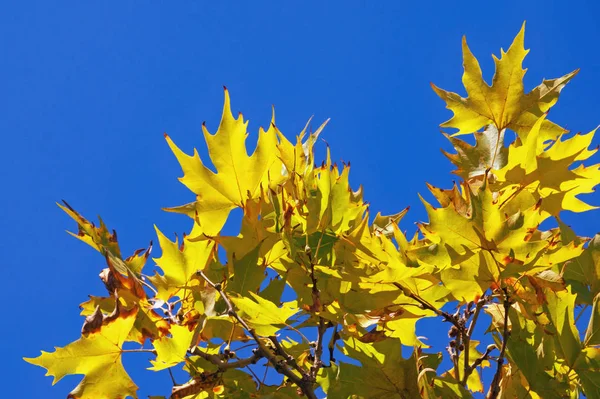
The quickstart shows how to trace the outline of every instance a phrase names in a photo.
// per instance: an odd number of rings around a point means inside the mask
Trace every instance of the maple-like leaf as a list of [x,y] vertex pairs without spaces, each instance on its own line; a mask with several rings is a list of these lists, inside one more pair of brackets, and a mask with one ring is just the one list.
[[83,374],[84,378],[68,397],[74,399],[96,399],[100,398],[115,399],[121,399],[129,396],[137,398],[137,387],[123,368],[121,357],[123,352],[122,346],[130,331],[136,319],[137,307],[130,311],[122,310],[113,317],[105,320],[99,328],[90,332],[63,348],[57,348],[53,353],[43,352],[38,358],[23,358],[28,362],[48,369],[47,375],[54,376],[53,385],[68,374]]
[[581,212],[597,208],[584,203],[576,196],[593,192],[596,185],[600,184],[600,164],[589,166],[580,165],[573,170],[572,165],[589,159],[598,149],[589,149],[593,139],[595,131],[584,135],[578,134],[565,140],[557,139],[549,145],[541,134],[541,127],[546,117],[542,116],[522,140],[522,143],[513,143],[508,150],[508,162],[502,169],[495,172],[499,189],[508,188],[533,192],[536,197],[544,199],[543,204],[544,209],[551,214],[557,216],[561,210],[569,210],[575,212]]
[[187,155],[176,146],[169,136],[165,136],[169,145],[177,158],[185,175],[179,180],[198,196],[196,202],[185,206],[166,209],[172,211],[187,214],[192,217],[197,215],[204,233],[208,235],[216,235],[222,228],[231,209],[244,206],[247,199],[256,197],[260,192],[261,186],[268,187],[271,179],[278,181],[281,175],[282,164],[277,155],[277,139],[273,121],[267,131],[260,129],[256,149],[252,155],[248,156],[245,143],[247,124],[240,113],[237,119],[233,117],[230,107],[229,92],[225,88],[225,100],[222,117],[218,130],[214,135],[210,134],[204,124],[202,128],[207,145],[210,158],[216,170],[216,173],[209,169],[201,160],[196,149],[193,156]]
[[[491,87],[484,81],[481,69],[477,60],[471,52],[464,37],[462,43],[464,72],[462,80],[468,95],[465,99],[457,94],[443,90],[432,84],[433,89],[446,103],[448,108],[454,112],[454,116],[440,126],[460,129],[457,134],[466,134],[474,132],[484,126],[493,123],[498,131],[503,131],[506,127],[520,134],[526,134],[531,128],[537,119],[556,103],[561,89],[579,72],[576,70],[558,79],[546,80],[528,94],[524,93],[523,78],[526,70],[522,68],[523,61],[529,50],[524,49],[524,35],[525,23],[523,25],[507,52],[501,51],[501,59],[493,57],[496,68]],[[544,137],[553,139],[566,130],[549,121],[545,121],[543,127]]]
[[[185,290],[195,273],[204,269],[211,258],[213,254],[214,242],[210,240],[193,241],[184,236],[181,247],[179,246],[178,241],[172,242],[156,227],[158,238],[162,253],[160,258],[154,259],[157,264],[163,271],[163,276],[157,273],[152,277],[149,278],[156,288],[158,292],[156,297],[164,301],[168,300],[175,295],[181,290]],[[190,236],[195,236],[200,235],[200,226],[196,224]]]
[[540,203],[532,204],[530,197],[515,195],[510,191],[498,193],[492,192],[488,182],[484,182],[473,194],[469,188],[462,194],[457,191],[447,194],[453,197],[444,208],[435,208],[424,201],[429,218],[429,223],[418,225],[425,239],[421,241],[410,250],[411,256],[417,257],[421,263],[437,266],[440,270],[440,279],[456,299],[468,301],[481,294],[500,279],[524,273],[532,274],[549,268],[553,265],[577,257],[583,250],[582,245],[569,244],[561,246],[557,240],[558,232],[543,235],[536,228],[549,216],[540,211]]

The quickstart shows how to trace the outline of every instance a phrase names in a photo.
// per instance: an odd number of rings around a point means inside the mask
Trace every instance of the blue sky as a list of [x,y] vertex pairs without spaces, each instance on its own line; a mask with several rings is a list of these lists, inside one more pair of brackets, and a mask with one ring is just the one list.
[[[391,213],[412,205],[401,227],[413,233],[415,222],[426,217],[416,195],[426,191],[425,181],[447,188],[453,181],[450,164],[438,149],[449,147],[437,126],[451,116],[428,83],[462,93],[460,39],[465,34],[488,79],[494,74],[491,54],[508,47],[523,21],[527,19],[526,47],[532,49],[526,61],[526,89],[580,67],[582,71],[565,90],[550,119],[575,131],[588,132],[600,124],[600,67],[598,15],[600,8],[593,0],[552,8],[549,2],[504,1],[493,6],[483,2],[285,2],[250,2],[227,5],[223,2],[22,2],[5,3],[0,14],[0,123],[3,131],[0,158],[4,193],[0,198],[0,261],[4,271],[3,362],[3,397],[64,398],[81,378],[69,376],[53,388],[42,370],[20,359],[77,340],[82,322],[77,306],[91,294],[105,294],[98,275],[104,263],[96,252],[63,232],[75,226],[54,203],[63,198],[90,219],[99,213],[110,227],[116,228],[125,254],[155,239],[154,222],[165,232],[181,232],[190,228],[186,218],[162,212],[159,208],[188,202],[193,196],[177,180],[181,173],[162,136],[165,131],[188,153],[194,145],[204,154],[200,126],[204,120],[213,132],[218,124],[223,100],[222,84],[230,88],[233,111],[242,111],[250,121],[251,143],[259,126],[268,125],[272,104],[276,105],[278,127],[292,138],[313,114],[315,123],[332,118],[322,137],[331,145],[333,160],[352,161],[351,181],[355,187],[362,183],[372,210]],[[133,379],[141,386],[140,397],[170,392],[169,375],[132,369]],[[599,211],[585,215],[564,215],[580,234],[593,235],[598,231]],[[588,195],[587,201],[600,206],[600,194]],[[125,364],[141,367],[146,358]]]

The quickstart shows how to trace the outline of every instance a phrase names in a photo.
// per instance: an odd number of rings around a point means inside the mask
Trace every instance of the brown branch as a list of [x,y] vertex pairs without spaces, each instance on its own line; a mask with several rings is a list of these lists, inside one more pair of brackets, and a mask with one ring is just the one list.
[[[320,291],[317,285],[317,279],[315,275],[315,262],[317,261],[323,238],[325,234],[323,230],[316,247],[314,258],[311,254],[311,249],[307,242],[305,250],[307,256],[310,262],[310,276],[312,284],[312,298],[313,300],[312,311],[321,311],[322,305],[320,295]],[[325,333],[328,328],[328,324],[323,317],[318,316],[318,335],[314,354],[313,365],[310,370],[310,379],[315,380],[319,370],[322,366],[323,339]]]
[[211,281],[201,270],[196,273],[203,278],[208,284],[218,292],[225,302],[228,309],[227,312],[229,316],[235,318],[254,339],[258,345],[257,351],[271,363],[275,369],[277,371],[283,374],[292,382],[297,385],[308,398],[313,399],[318,399],[314,392],[312,381],[304,376],[300,377],[296,374],[288,367],[286,362],[283,364],[276,359],[276,355],[272,352],[254,330],[239,316],[227,295],[222,289],[221,283],[216,284]]
[[[468,378],[472,372],[481,362],[474,366],[469,364],[469,357],[470,343],[474,330],[477,321],[480,313],[483,307],[488,301],[490,297],[484,296],[477,302],[476,307],[473,314],[473,317],[467,330],[463,335],[464,351],[464,370],[463,377],[460,383],[465,386]],[[486,353],[489,354],[486,349]],[[477,362],[478,358],[475,362]]]
[[502,345],[499,356],[497,360],[497,369],[485,399],[497,399],[500,392],[500,383],[502,375],[502,369],[504,362],[505,353],[508,339],[509,339],[510,333],[508,329],[508,320],[509,310],[511,306],[509,298],[507,289],[503,288],[505,298],[503,303],[504,307],[504,327],[502,335]]

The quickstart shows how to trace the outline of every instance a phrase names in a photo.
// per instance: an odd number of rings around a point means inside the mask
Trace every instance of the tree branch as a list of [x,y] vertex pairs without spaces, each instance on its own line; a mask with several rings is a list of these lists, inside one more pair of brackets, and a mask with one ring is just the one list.
[[225,292],[223,291],[220,283],[216,284],[211,281],[200,269],[197,274],[203,278],[208,284],[218,292],[225,302],[228,309],[227,311],[228,315],[236,319],[253,338],[257,342],[258,346],[257,351],[271,363],[275,369],[277,371],[285,375],[292,382],[297,385],[308,398],[313,399],[317,399],[313,387],[313,382],[303,376],[301,378],[288,367],[286,362],[283,364],[277,360],[275,355],[267,346],[263,341],[256,333],[238,314],[235,310],[232,303]]
[[232,362],[224,361],[220,356],[213,354],[208,354],[202,351],[201,348],[196,346],[191,350],[192,354],[199,356],[217,366],[220,371],[224,371],[228,369],[235,368],[243,368],[251,364],[255,363],[259,360],[265,356],[259,351],[255,351],[253,355],[247,358],[240,359]]
[[324,334],[328,328],[328,324],[326,324],[323,318],[319,317],[318,335],[316,344],[314,360],[313,365],[311,368],[311,376],[315,379],[319,370],[323,364],[322,359]]
[[509,339],[510,332],[508,329],[508,320],[509,310],[511,306],[509,298],[507,289],[503,288],[505,298],[503,303],[504,307],[504,326],[502,336],[503,341],[499,356],[497,360],[497,369],[485,399],[497,399],[500,392],[500,383],[502,375],[502,369],[504,362],[504,358],[508,339]]
[[276,354],[283,357],[287,363],[300,373],[301,375],[306,376],[306,371],[300,367],[297,363],[295,358],[286,352],[285,350],[278,340],[276,336],[270,336],[269,339],[273,345]]

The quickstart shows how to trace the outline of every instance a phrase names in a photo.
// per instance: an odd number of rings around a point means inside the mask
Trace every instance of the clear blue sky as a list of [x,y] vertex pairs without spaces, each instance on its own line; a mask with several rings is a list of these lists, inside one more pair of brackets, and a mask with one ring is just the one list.
[[[298,133],[312,114],[316,123],[332,118],[322,137],[331,145],[333,159],[352,161],[351,181],[355,187],[362,183],[373,210],[392,213],[412,204],[411,210],[401,227],[414,232],[413,222],[425,218],[416,193],[426,191],[425,181],[448,188],[451,184],[450,164],[438,150],[449,147],[437,127],[451,115],[430,88],[429,82],[462,93],[460,39],[466,33],[473,52],[478,56],[488,79],[494,73],[491,53],[509,45],[523,21],[527,20],[526,47],[533,49],[526,60],[526,86],[531,89],[545,77],[554,78],[581,66],[581,73],[564,91],[558,106],[551,111],[551,119],[575,131],[590,131],[600,123],[599,6],[594,2],[571,2],[552,8],[549,1],[505,1],[492,5],[482,1],[445,2],[247,2],[227,5],[223,2],[67,2],[57,1],[5,2],[0,13],[0,125],[2,129],[0,156],[3,191],[0,197],[0,261],[4,275],[2,397],[64,398],[81,377],[67,377],[53,388],[41,369],[20,360],[77,340],[82,323],[77,306],[91,294],[105,294],[97,275],[104,266],[102,256],[63,232],[76,226],[54,203],[64,198],[87,217],[102,216],[110,227],[116,228],[125,254],[144,246],[154,237],[153,222],[165,232],[181,232],[189,228],[186,218],[162,212],[161,207],[182,204],[193,197],[177,180],[180,170],[162,137],[165,131],[187,152],[195,145],[204,153],[200,127],[203,120],[213,131],[218,123],[223,99],[222,84],[230,88],[233,109],[249,117],[253,142],[259,125],[268,125],[272,104],[276,105],[278,126],[290,137]],[[141,388],[140,399],[150,394],[169,394],[170,380],[166,373],[155,374],[142,368],[146,358],[125,362],[136,367],[129,372]],[[582,234],[591,235],[599,230],[600,211],[580,217],[569,215],[565,218]],[[588,195],[587,201],[600,205],[600,194]]]

